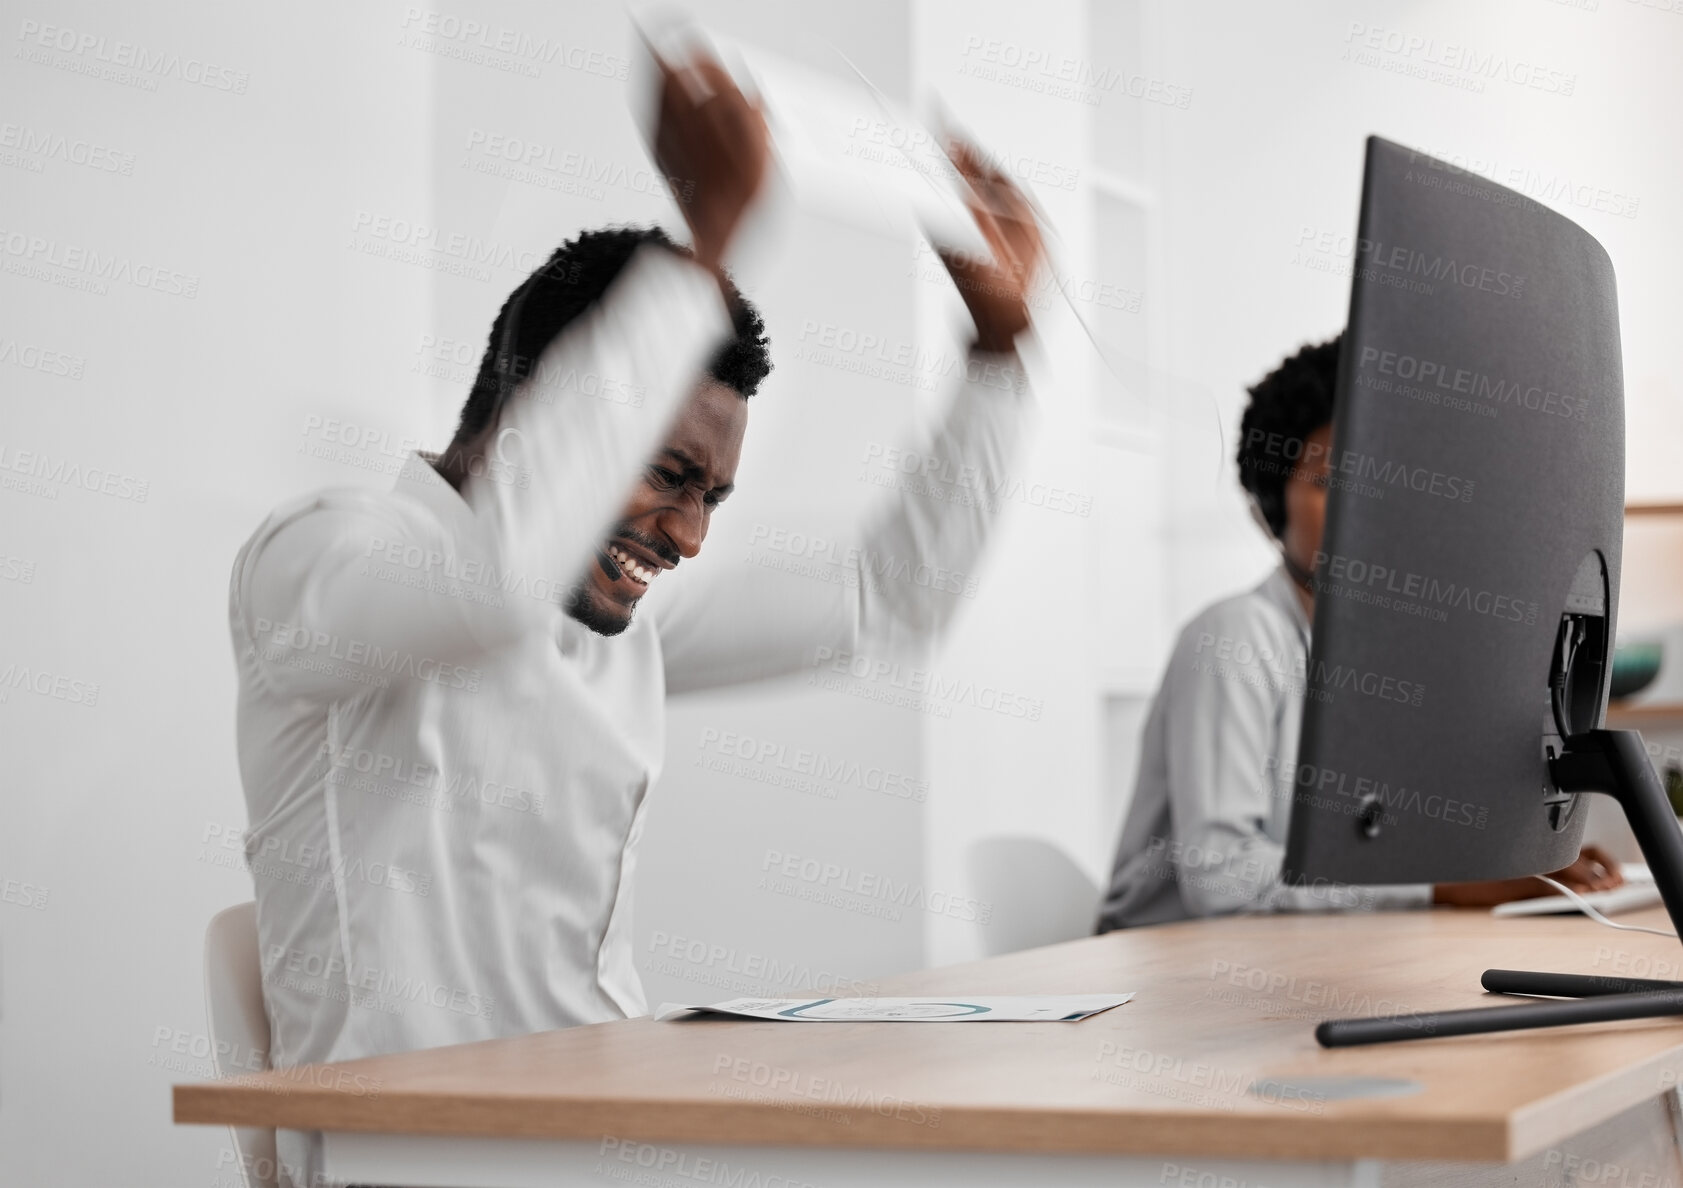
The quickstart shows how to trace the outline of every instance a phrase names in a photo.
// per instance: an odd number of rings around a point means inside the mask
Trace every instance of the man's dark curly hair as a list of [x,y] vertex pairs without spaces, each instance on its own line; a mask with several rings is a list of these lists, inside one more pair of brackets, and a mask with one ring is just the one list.
[[1237,459],[1241,486],[1252,495],[1274,536],[1282,538],[1286,526],[1285,483],[1300,463],[1309,434],[1332,421],[1339,352],[1342,333],[1322,345],[1306,345],[1249,389],[1250,401],[1242,418]]
[[[546,348],[573,320],[587,312],[602,296],[639,247],[647,243],[688,258],[691,249],[675,243],[660,227],[619,227],[586,231],[561,246],[506,301],[494,321],[475,382],[464,405],[457,434],[460,440],[475,436],[493,422],[518,381],[530,375]],[[716,351],[706,367],[709,375],[748,399],[772,369],[764,323],[758,311],[727,278],[724,283],[734,336]],[[515,323],[512,335],[508,334],[511,317]]]

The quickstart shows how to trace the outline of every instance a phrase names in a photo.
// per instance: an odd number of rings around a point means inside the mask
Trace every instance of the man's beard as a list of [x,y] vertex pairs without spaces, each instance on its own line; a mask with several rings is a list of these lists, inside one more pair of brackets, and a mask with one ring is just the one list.
[[626,630],[634,617],[636,606],[632,606],[623,618],[613,614],[604,606],[589,584],[588,578],[571,588],[565,598],[563,608],[567,615],[597,634],[610,637],[616,636]]
[[[605,636],[617,636],[630,626],[641,598],[631,605],[623,619],[613,614],[590,585],[590,580],[587,576],[569,591],[563,603],[563,608],[568,615],[595,633]],[[651,538],[628,523],[620,523],[610,536],[623,538],[645,549],[675,567],[682,556],[668,544]],[[593,559],[592,565],[602,563]]]

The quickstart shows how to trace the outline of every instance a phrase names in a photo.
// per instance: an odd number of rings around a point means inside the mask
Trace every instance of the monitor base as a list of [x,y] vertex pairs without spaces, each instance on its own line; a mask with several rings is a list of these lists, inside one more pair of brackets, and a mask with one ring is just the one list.
[[[1493,993],[1546,996],[1557,1001],[1397,1016],[1325,1021],[1316,1028],[1315,1037],[1323,1047],[1339,1047],[1437,1037],[1531,1029],[1627,1019],[1683,1016],[1683,983],[1644,979],[1487,969],[1480,982]],[[1561,754],[1549,761],[1551,775],[1562,792],[1603,792],[1621,803],[1675,928],[1683,937],[1683,835],[1664,788],[1649,761],[1640,734],[1634,731],[1597,730],[1570,736]]]

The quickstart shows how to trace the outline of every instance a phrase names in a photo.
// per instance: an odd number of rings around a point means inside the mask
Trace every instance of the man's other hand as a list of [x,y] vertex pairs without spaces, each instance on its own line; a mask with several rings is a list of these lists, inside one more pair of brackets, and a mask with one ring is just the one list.
[[[1487,908],[1511,901],[1557,894],[1554,888],[1534,876],[1511,879],[1436,885],[1434,889],[1433,903],[1459,907]],[[1610,889],[1622,885],[1624,881],[1617,862],[1598,846],[1590,845],[1583,848],[1578,859],[1566,868],[1552,873],[1550,877],[1580,894]]]
[[1029,326],[1028,296],[1034,286],[1044,254],[1041,234],[1030,204],[1014,183],[982,159],[972,146],[954,138],[948,154],[966,182],[966,202],[991,251],[991,258],[942,249],[941,256],[975,323],[978,350],[1012,352],[1016,336]]
[[653,148],[657,163],[670,181],[691,231],[696,261],[718,274],[731,239],[763,183],[769,160],[768,132],[760,107],[746,98],[714,56],[700,49],[693,51],[688,61],[675,64],[654,53],[661,80],[658,124]]

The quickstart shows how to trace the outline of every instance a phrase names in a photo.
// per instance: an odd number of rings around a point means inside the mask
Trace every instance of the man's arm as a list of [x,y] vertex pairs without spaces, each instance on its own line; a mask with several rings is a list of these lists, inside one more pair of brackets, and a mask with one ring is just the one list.
[[663,248],[646,245],[639,249],[598,306],[562,333],[578,340],[545,352],[529,385],[507,403],[485,450],[486,464],[467,478],[461,491],[486,536],[510,562],[572,584],[593,558],[619,514],[638,473],[649,462],[730,322],[715,280],[700,267]]
[[[236,622],[274,679],[296,694],[348,694],[368,689],[381,672],[464,663],[560,613],[559,600],[587,562],[729,321],[715,281],[706,271],[664,249],[644,247],[634,256],[594,309],[567,327],[547,348],[532,375],[510,396],[480,462],[472,467],[458,499],[448,489],[428,504],[401,496],[327,497],[270,518],[243,551],[234,575]],[[627,402],[586,394],[586,390],[636,396]]]
[[[653,151],[665,175],[690,182],[683,210],[694,244],[693,263],[652,245],[639,249],[597,303],[554,339],[478,441],[455,443],[443,466],[462,499],[324,499],[270,519],[244,549],[235,567],[232,602],[236,647],[256,649],[261,667],[286,689],[299,694],[351,695],[374,685],[394,662],[399,671],[462,662],[541,624],[548,626],[694,382],[710,351],[731,326],[720,289],[723,260],[763,181],[768,155],[764,119],[711,57],[699,54],[676,65],[657,58],[662,81]],[[394,581],[369,572],[374,557],[395,557]],[[471,572],[491,577],[464,584],[436,578]]]
[[659,620],[669,691],[678,692],[786,674],[812,663],[820,650],[895,650],[945,627],[963,598],[975,594],[975,570],[997,510],[995,495],[1015,458],[1031,404],[1015,342],[1029,327],[1028,299],[1044,255],[1040,233],[1030,205],[1013,183],[961,141],[952,143],[951,160],[967,189],[967,204],[990,249],[986,256],[941,252],[977,331],[964,377],[935,436],[918,450],[922,457],[940,459],[943,476],[958,476],[958,481],[901,481],[899,492],[871,509],[863,531],[829,584],[772,572],[730,575],[670,588]]
[[1198,620],[1181,635],[1164,678],[1166,754],[1173,837],[1164,840],[1175,867],[1182,900],[1194,915],[1211,916],[1239,912],[1314,911],[1416,907],[1430,904],[1430,887],[1287,886],[1280,881],[1284,847],[1267,834],[1266,822],[1289,808],[1293,774],[1275,752],[1277,722],[1284,699],[1303,696],[1302,678],[1280,658],[1288,651],[1286,626],[1274,631],[1254,605],[1226,604]]
[[1016,357],[977,354],[953,394],[937,432],[915,448],[915,457],[941,460],[942,473],[962,480],[932,482],[885,469],[890,477],[905,480],[870,506],[858,537],[826,552],[840,560],[815,562],[832,573],[794,573],[748,566],[737,556],[691,578],[681,569],[655,606],[670,693],[679,693],[784,675],[810,667],[818,655],[894,650],[938,632],[975,591],[975,574],[998,511],[997,490],[1019,452],[1018,445],[1033,414],[1033,400]]

